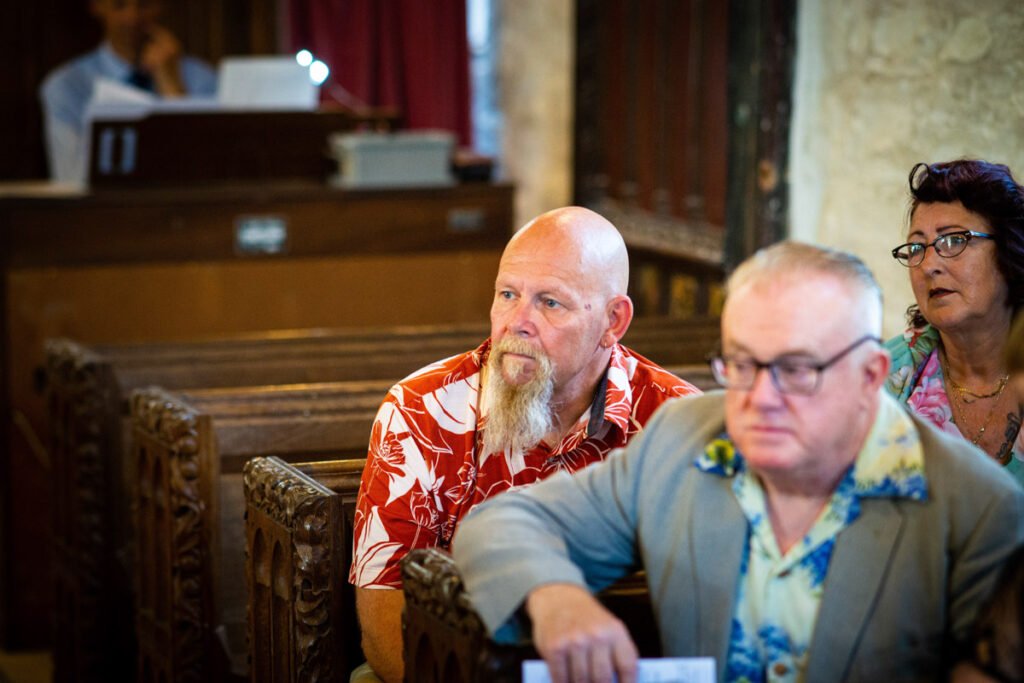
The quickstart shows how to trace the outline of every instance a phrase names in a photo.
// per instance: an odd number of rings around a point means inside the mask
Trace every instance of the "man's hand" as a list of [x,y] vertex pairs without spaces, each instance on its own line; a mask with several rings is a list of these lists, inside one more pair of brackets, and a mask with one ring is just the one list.
[[142,50],[139,60],[140,66],[153,76],[154,84],[158,93],[164,97],[177,97],[185,94],[185,88],[181,76],[180,61],[182,49],[178,39],[168,30],[160,26],[153,26],[149,34],[149,38]]
[[547,663],[553,683],[611,683],[617,675],[619,683],[635,683],[638,654],[625,626],[584,589],[573,584],[549,584],[532,590],[526,601],[526,609],[533,623],[533,638],[535,647]]

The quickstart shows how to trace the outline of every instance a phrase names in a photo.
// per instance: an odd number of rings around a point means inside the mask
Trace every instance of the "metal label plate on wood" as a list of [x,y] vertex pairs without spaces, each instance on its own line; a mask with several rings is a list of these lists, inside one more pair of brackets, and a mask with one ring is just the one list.
[[453,208],[448,211],[447,218],[447,228],[449,232],[456,233],[469,233],[482,232],[486,226],[486,216],[483,208]]
[[287,221],[283,216],[275,215],[246,215],[237,217],[235,221],[235,252],[240,255],[276,255],[288,253],[288,230]]

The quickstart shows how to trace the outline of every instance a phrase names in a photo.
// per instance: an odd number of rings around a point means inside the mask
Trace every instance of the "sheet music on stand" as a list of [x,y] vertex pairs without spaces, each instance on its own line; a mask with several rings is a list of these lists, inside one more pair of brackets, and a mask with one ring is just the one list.
[[182,114],[220,111],[220,105],[214,97],[204,97],[159,98],[144,90],[109,79],[101,78],[96,81],[92,95],[86,110],[86,155],[97,154],[97,160],[87,156],[87,168],[95,168],[105,175],[116,173],[129,174],[133,172],[138,140],[134,128],[121,129],[120,134],[112,129],[103,130],[95,146],[92,139],[94,121],[114,120],[123,121],[138,121],[158,113],[178,113]]
[[96,81],[92,96],[86,110],[87,123],[100,119],[138,120],[154,113],[179,113],[219,111],[223,108],[216,98],[206,97],[159,98],[146,91],[110,79],[102,78]]
[[[638,661],[637,683],[716,683],[715,660],[709,657],[699,658],[643,658]],[[526,660],[522,666],[522,683],[550,683],[551,681],[546,663],[541,660]]]
[[310,79],[308,69],[299,65],[291,56],[224,57],[218,68],[218,89],[215,97],[188,97],[160,98],[145,90],[107,78],[101,78],[96,81],[87,111],[87,118],[100,118],[125,115],[142,117],[151,113],[175,113],[225,111],[313,111],[317,109],[319,88]]

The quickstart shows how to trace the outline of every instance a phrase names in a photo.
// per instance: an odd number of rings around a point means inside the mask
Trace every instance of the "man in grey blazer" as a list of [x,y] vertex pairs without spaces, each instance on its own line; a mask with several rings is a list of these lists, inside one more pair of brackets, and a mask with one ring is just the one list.
[[1003,560],[1024,540],[1024,494],[1010,476],[971,444],[944,435],[906,412],[881,390],[890,362],[880,344],[881,296],[872,274],[855,256],[807,245],[785,243],[761,251],[732,274],[722,320],[724,353],[712,365],[726,391],[673,401],[658,411],[643,433],[604,463],[493,499],[465,519],[454,540],[454,554],[482,621],[500,641],[530,621],[534,643],[557,681],[635,681],[636,649],[624,627],[590,595],[640,565],[644,566],[666,656],[714,656],[720,681],[884,681],[935,680],[943,675],[991,588]]

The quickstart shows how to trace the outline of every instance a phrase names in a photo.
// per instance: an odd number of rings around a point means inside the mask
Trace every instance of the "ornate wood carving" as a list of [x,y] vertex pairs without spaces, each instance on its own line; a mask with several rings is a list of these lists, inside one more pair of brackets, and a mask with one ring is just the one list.
[[412,550],[402,564],[403,585],[407,586],[406,593],[416,605],[445,625],[465,634],[480,634],[484,626],[469,602],[461,577],[450,555],[434,548]]
[[[402,564],[403,586],[406,598],[406,664],[407,676],[411,683],[434,682],[437,672],[417,671],[410,657],[409,645],[415,647],[424,636],[430,640],[435,663],[458,660],[466,681],[519,681],[520,664],[524,659],[537,656],[532,647],[526,644],[514,646],[496,644],[488,636],[485,628],[470,602],[457,568],[449,555],[436,548],[412,550]],[[647,586],[644,576],[639,573],[624,578],[598,596],[610,610],[626,623],[643,656],[661,656],[656,627],[650,613]]]
[[663,213],[652,213],[612,198],[605,198],[593,205],[594,209],[618,227],[630,248],[640,248],[659,253],[714,265],[721,264],[723,257],[723,233],[720,226],[716,226],[702,218],[683,219]]
[[319,497],[306,500],[296,508],[293,542],[294,599],[297,681],[333,680],[335,674],[333,667],[336,655],[331,642],[331,603],[336,587],[332,585],[333,573],[330,566],[331,552],[328,541],[331,537],[328,526],[339,521],[331,518],[328,498]]
[[56,589],[63,597],[70,614],[57,616],[60,637],[55,642],[55,669],[59,680],[103,680],[109,668],[111,654],[107,643],[106,588],[110,539],[108,532],[108,466],[103,457],[102,432],[107,389],[103,383],[103,365],[101,359],[77,343],[66,339],[47,340],[45,348],[51,426],[55,429],[50,443],[55,511],[54,527]]
[[521,663],[524,658],[537,656],[530,646],[499,646],[488,638],[485,627],[470,603],[463,582],[451,557],[443,551],[433,548],[412,550],[402,564],[403,588],[406,598],[406,664],[407,678],[411,683],[435,681],[443,673],[417,670],[415,664],[409,660],[409,644],[416,643],[425,635],[432,643],[436,662],[446,663],[453,658],[458,661],[466,680],[474,682],[509,682],[519,680]]
[[276,458],[259,457],[248,461],[244,467],[243,478],[247,504],[262,511],[283,526],[291,528],[297,510],[306,502],[312,498],[325,495],[323,489],[311,482],[295,468]]
[[332,641],[331,606],[335,598],[334,573],[331,566],[332,550],[330,546],[332,526],[341,521],[332,518],[330,500],[333,493],[309,480],[296,469],[275,458],[254,458],[245,465],[244,482],[247,505],[260,510],[273,520],[291,531],[293,576],[292,595],[295,628],[294,637],[296,681],[334,680],[337,655]]
[[205,680],[207,662],[205,653],[206,637],[211,615],[206,614],[205,597],[203,591],[204,575],[208,575],[210,558],[206,557],[208,533],[206,529],[206,506],[201,488],[198,413],[161,388],[151,388],[134,392],[132,399],[132,411],[135,427],[152,435],[156,441],[166,446],[169,462],[165,463],[169,479],[169,498],[166,502],[172,523],[171,581],[173,622],[167,625],[172,642],[164,644],[172,659],[175,680],[185,682]]

